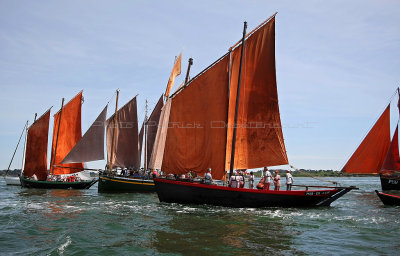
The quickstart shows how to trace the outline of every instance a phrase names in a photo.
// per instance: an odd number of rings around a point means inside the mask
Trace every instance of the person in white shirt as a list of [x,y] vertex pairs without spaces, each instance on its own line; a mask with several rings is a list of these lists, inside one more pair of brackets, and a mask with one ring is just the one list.
[[233,175],[230,178],[229,183],[230,187],[235,188],[239,187],[239,183],[237,177],[237,172],[235,171],[233,171]]
[[211,185],[213,182],[211,171],[211,168],[208,168],[206,174],[205,173],[204,183],[208,185]]
[[287,190],[290,191],[293,184],[293,177],[290,172],[290,170],[287,170],[286,176],[286,180]]
[[272,176],[270,172],[267,167],[264,167],[264,172],[265,172],[264,176],[265,178],[264,185],[264,189],[266,190],[270,190],[270,188]]
[[254,175],[252,171],[250,173],[249,179],[248,177],[249,183],[249,189],[253,189],[254,187]]

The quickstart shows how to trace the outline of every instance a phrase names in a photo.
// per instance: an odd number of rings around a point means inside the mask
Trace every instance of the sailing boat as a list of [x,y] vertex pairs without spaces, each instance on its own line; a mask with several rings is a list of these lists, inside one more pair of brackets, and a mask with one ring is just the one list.
[[[356,174],[379,174],[380,176],[382,190],[400,190],[400,164],[398,140],[398,122],[392,140],[390,138],[390,102],[369,132],[342,169],[342,172]],[[397,92],[400,102],[400,91],[398,87]]]
[[[136,96],[118,110],[118,100],[119,92],[117,89],[116,106],[116,112],[106,122],[107,150],[107,157],[108,163],[105,171],[99,175],[99,179],[98,192],[133,192],[140,191],[144,192],[148,191],[150,192],[154,191],[154,181],[144,176],[133,175],[139,171],[141,159],[141,144],[138,133],[137,106]],[[118,175],[117,168],[121,169],[122,173]]]
[[[275,59],[275,14],[268,19],[247,35],[245,22],[243,38],[224,55],[195,77],[167,100],[168,112],[165,143],[160,146],[162,152],[154,162],[162,162],[161,170],[167,174],[181,175],[193,172],[200,176],[204,175],[207,168],[212,168],[212,178],[226,180],[228,173],[231,177],[234,169],[248,169],[288,164],[281,126],[276,82]],[[278,206],[287,207],[328,206],[334,201],[355,187],[319,187],[308,186],[305,190],[283,191],[275,191],[240,188],[204,184],[192,181],[162,178],[155,178],[156,191],[161,202],[191,204],[206,204],[233,207],[263,207]]]
[[15,155],[19,145],[22,137],[24,134],[26,130],[28,125],[28,121],[27,121],[23,129],[17,144],[11,159],[10,163],[6,172],[4,176],[5,181],[7,185],[15,185],[19,186],[21,185],[20,180],[18,176],[8,176],[9,171]]
[[83,163],[63,164],[61,162],[78,141],[81,137],[81,114],[82,90],[69,102],[64,107],[64,98],[62,102],[61,110],[54,115],[54,121],[53,136],[51,156],[51,164],[49,174],[47,170],[47,153],[48,135],[50,115],[50,109],[48,110],[30,126],[27,133],[27,137],[25,155],[25,163],[21,177],[20,175],[21,186],[28,188],[65,189],[88,189],[97,181],[96,179],[90,180],[73,181],[53,180],[56,177],[60,178],[61,175],[69,176],[83,170]]

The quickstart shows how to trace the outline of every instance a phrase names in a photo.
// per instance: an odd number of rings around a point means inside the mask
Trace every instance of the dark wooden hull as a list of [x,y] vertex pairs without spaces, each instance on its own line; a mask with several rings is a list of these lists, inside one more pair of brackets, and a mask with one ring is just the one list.
[[400,190],[400,177],[398,176],[386,176],[380,175],[381,184],[382,190]]
[[393,195],[380,192],[376,190],[375,191],[380,199],[385,205],[400,206],[400,196]]
[[21,186],[27,188],[49,189],[88,189],[97,182],[97,178],[89,181],[71,182],[67,182],[45,181],[39,181],[31,180],[20,176]]
[[153,180],[139,179],[123,177],[103,175],[100,175],[99,177],[98,192],[105,192],[116,193],[121,192],[125,193],[140,192],[155,192],[155,188]]
[[328,206],[334,201],[354,188],[355,187],[328,189],[330,190],[302,190],[284,191],[262,190],[242,188],[235,188],[213,185],[209,185],[156,178],[154,180],[156,189],[160,202],[188,204],[206,204],[220,206],[242,208],[280,207],[303,207]]

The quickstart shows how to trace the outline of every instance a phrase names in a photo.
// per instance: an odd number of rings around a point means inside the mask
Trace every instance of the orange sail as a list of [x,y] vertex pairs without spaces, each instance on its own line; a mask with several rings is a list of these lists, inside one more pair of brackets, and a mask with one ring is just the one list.
[[[235,158],[234,169],[244,169],[257,168],[265,166],[282,165],[288,163],[281,125],[277,90],[275,60],[275,15],[246,38],[243,60],[241,83],[241,88],[239,101],[236,139]],[[229,169],[231,156],[234,120],[236,104],[236,98],[238,83],[240,61],[242,45],[238,45],[231,53],[231,69],[228,126],[228,132],[226,150],[226,169]]]
[[170,77],[166,88],[165,96],[168,97],[172,88],[174,84],[175,78],[181,74],[181,60],[182,54],[181,52],[179,56],[176,60],[173,69],[172,69]]
[[162,95],[153,110],[148,120],[147,125],[147,135],[146,133],[147,141],[147,161],[146,166],[149,166],[149,164],[155,141],[159,123],[162,109],[164,104],[163,103],[163,97]]
[[228,75],[229,63],[229,54],[225,56],[203,73],[196,78],[177,94],[172,99],[167,135],[162,166],[162,171],[168,173],[183,174],[189,171],[193,171],[199,174],[204,174],[207,168],[212,168],[213,177],[220,180],[225,174],[226,121],[227,117],[229,86],[229,79]]
[[381,169],[383,163],[385,159],[388,149],[390,145],[390,104],[388,106],[377,121],[373,127],[356,150],[341,171],[343,172],[361,174],[378,174]]
[[381,172],[383,172],[400,171],[400,159],[399,154],[398,135],[398,126],[397,126],[392,140],[388,151],[387,152],[385,160],[381,169]]
[[26,148],[25,160],[25,164],[23,172],[24,176],[31,177],[35,174],[39,180],[46,180],[47,176],[47,155],[48,137],[50,114],[50,109],[45,113],[30,126],[28,130]]
[[137,114],[137,104],[136,97],[135,97],[117,111],[117,126],[115,123],[114,115],[110,117],[107,121],[106,131],[107,135],[107,147],[108,161],[110,161],[113,135],[113,131],[115,128],[115,137],[113,151],[114,149],[112,163],[113,167],[128,168],[132,167],[135,168],[140,168],[139,140]]
[[[54,116],[53,138],[52,143],[51,164],[57,165],[62,167],[51,166],[51,173],[55,175],[69,174],[82,171],[83,167],[83,163],[75,163],[61,164],[61,162],[78,142],[82,138],[81,123],[82,90],[60,110],[62,111],[57,112]],[[63,167],[69,167],[67,168],[61,168]]]

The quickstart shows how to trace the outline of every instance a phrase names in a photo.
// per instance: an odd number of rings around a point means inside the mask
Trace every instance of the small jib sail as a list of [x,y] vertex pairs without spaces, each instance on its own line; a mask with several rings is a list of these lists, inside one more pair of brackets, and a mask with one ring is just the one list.
[[69,174],[79,172],[83,170],[83,163],[60,163],[74,147],[82,137],[81,124],[82,91],[81,91],[65,105],[63,106],[61,110],[54,115],[54,122],[52,146],[50,173],[54,175]]
[[104,160],[104,144],[105,124],[107,112],[107,105],[94,122],[83,136],[79,141],[68,154],[61,163],[63,164],[72,163],[79,163],[100,160]]
[[390,104],[389,104],[362,142],[347,162],[343,168],[342,172],[358,174],[378,174],[385,160],[390,144]]
[[281,126],[277,90],[275,64],[275,14],[253,31],[246,35],[241,76],[241,87],[238,107],[236,109],[236,97],[240,72],[239,71],[242,44],[237,44],[226,54],[216,61],[170,97],[171,104],[165,147],[163,151],[162,170],[167,173],[182,174],[192,171],[203,176],[207,168],[212,168],[214,178],[221,179],[225,176],[230,164],[232,148],[235,108],[238,114],[234,169],[244,169],[275,165],[288,164]]
[[[117,111],[117,118],[114,118],[115,114],[108,119],[106,123],[107,149],[107,155],[108,163],[112,163],[112,167],[127,168],[140,168],[139,145],[138,131],[137,110],[137,105],[136,96]],[[115,137],[113,142],[113,133]],[[117,123],[115,123],[115,119],[117,119]]]
[[50,112],[50,108],[28,128],[25,155],[25,163],[23,171],[23,176],[28,177],[36,176],[38,180],[46,180],[47,176],[47,158],[48,136],[49,128]]

